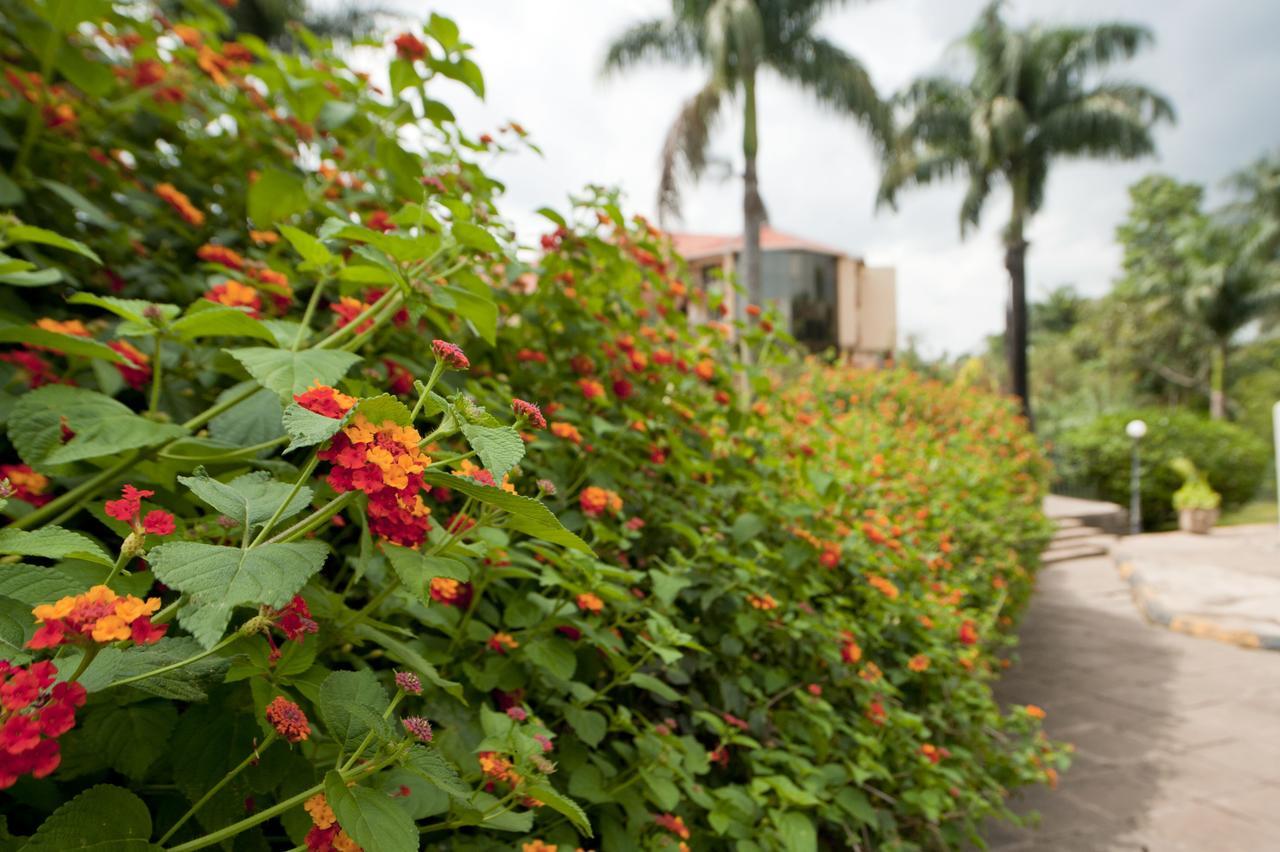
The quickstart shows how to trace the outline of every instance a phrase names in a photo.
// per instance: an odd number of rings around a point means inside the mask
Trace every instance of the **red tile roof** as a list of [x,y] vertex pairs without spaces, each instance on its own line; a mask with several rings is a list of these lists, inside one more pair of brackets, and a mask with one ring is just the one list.
[[[671,232],[667,234],[672,240],[676,250],[688,260],[698,260],[741,251],[743,243],[742,234],[718,235]],[[761,247],[763,251],[803,251],[832,256],[845,256],[845,251],[781,232],[766,225],[761,230]]]

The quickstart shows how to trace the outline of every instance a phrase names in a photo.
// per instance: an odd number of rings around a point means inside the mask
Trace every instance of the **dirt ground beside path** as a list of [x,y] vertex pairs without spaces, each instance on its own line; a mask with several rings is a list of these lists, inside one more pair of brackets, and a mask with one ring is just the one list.
[[1162,852],[1270,852],[1280,849],[1280,652],[1246,649],[1177,633],[1144,623],[1110,555],[1059,562],[1044,569],[1022,628],[1019,661],[997,688],[1003,702],[1038,704],[1047,710],[1046,728],[1052,737],[1074,743],[1078,753],[1056,790],[1036,789],[1014,799],[1018,812],[1039,811],[1043,818],[1038,829],[995,828],[987,837],[992,849],[1058,852],[1124,850]]

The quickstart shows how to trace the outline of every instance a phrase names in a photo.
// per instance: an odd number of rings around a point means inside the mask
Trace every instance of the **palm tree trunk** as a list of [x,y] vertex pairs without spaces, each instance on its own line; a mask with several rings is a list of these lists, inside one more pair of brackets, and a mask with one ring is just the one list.
[[750,76],[743,82],[744,94],[744,129],[743,148],[745,161],[743,206],[744,222],[743,271],[749,302],[756,305],[763,305],[762,261],[761,257],[760,234],[764,218],[764,206],[759,193],[756,163],[758,145],[756,113],[755,84],[754,76]]
[[1009,390],[1018,398],[1028,425],[1034,429],[1032,417],[1032,402],[1027,364],[1027,242],[1023,237],[1023,222],[1027,206],[1025,202],[1025,181],[1016,179],[1011,182],[1014,192],[1014,214],[1009,221],[1009,229],[1005,233],[1005,269],[1009,271],[1009,298],[1005,318],[1005,358],[1009,366]]
[[1216,420],[1226,419],[1226,412],[1225,378],[1228,353],[1228,345],[1226,341],[1218,341],[1211,352],[1210,407],[1210,418]]

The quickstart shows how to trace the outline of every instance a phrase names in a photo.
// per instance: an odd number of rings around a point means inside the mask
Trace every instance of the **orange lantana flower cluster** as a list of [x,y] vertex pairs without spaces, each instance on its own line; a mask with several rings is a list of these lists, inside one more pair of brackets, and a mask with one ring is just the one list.
[[499,781],[508,783],[513,786],[518,786],[522,779],[515,770],[511,761],[492,751],[485,751],[478,754],[477,759],[483,774],[492,781]]
[[333,419],[340,419],[357,404],[356,399],[316,380],[304,393],[294,395],[294,401],[300,406],[314,413]]
[[332,809],[323,793],[319,793],[306,800],[304,808],[314,824],[305,837],[305,844],[308,852],[361,852],[362,848],[341,828]]
[[390,419],[377,426],[358,413],[354,420],[334,437],[329,447],[319,452],[318,457],[333,464],[327,478],[329,483],[337,492],[362,491],[369,496],[368,512],[370,532],[396,544],[409,547],[419,546],[430,528],[430,510],[422,501],[420,493],[423,487],[422,474],[431,461],[419,448],[420,436],[411,426],[401,426]]
[[156,596],[145,600],[130,595],[120,596],[105,585],[99,585],[80,595],[64,597],[53,603],[36,606],[32,612],[40,626],[27,645],[32,649],[51,648],[66,644],[79,644],[88,642],[105,643],[132,639],[138,645],[155,643],[164,635],[168,625],[153,625],[149,617],[160,609],[161,601]]
[[623,501],[617,493],[597,486],[589,486],[582,491],[579,498],[580,507],[585,514],[590,517],[598,517],[606,513],[615,515],[621,512],[623,508]]

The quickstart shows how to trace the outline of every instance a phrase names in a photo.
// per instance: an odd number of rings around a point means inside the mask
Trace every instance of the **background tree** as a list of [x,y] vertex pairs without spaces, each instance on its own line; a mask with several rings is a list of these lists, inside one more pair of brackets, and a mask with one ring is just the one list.
[[709,76],[701,90],[682,104],[662,148],[658,203],[663,218],[680,214],[680,183],[685,179],[696,181],[708,166],[709,143],[715,122],[730,100],[739,102],[743,116],[743,203],[744,233],[743,274],[751,303],[763,303],[759,233],[768,216],[758,186],[757,163],[759,136],[756,89],[760,71],[767,69],[811,93],[819,102],[859,121],[881,145],[892,137],[889,110],[879,97],[864,67],[855,57],[813,32],[823,11],[836,4],[833,0],[672,0],[670,17],[637,23],[622,33],[609,46],[604,65],[606,73],[624,70],[646,61],[705,66]]
[[1172,120],[1173,110],[1164,97],[1137,83],[1093,80],[1095,73],[1120,59],[1130,58],[1153,37],[1144,27],[1121,23],[1082,26],[1011,28],[1001,17],[1002,1],[989,4],[963,42],[973,65],[968,81],[935,76],[914,82],[898,99],[909,115],[887,159],[880,194],[881,202],[892,203],[899,189],[964,174],[970,183],[959,213],[962,236],[979,223],[981,212],[995,185],[1002,181],[1011,191],[1011,216],[1004,232],[1005,264],[1010,280],[1005,353],[1012,392],[1022,400],[1025,414],[1031,416],[1027,366],[1026,223],[1042,206],[1051,162],[1074,157],[1137,158],[1155,150],[1150,128],[1159,120]]

